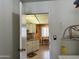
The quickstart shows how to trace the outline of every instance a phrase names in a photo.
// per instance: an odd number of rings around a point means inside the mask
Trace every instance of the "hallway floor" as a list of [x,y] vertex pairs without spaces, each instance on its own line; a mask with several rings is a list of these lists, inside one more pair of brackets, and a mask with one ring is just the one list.
[[36,52],[35,52],[37,55],[31,58],[27,58],[30,59],[50,59],[50,55],[49,50],[47,46],[41,46],[39,50]]

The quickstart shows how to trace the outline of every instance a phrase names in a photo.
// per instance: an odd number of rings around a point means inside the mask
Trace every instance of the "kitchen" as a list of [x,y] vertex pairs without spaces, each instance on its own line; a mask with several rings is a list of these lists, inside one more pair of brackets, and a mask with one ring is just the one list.
[[[41,53],[43,54],[44,53],[46,52],[48,56],[49,55],[49,28],[48,28],[48,14],[46,13],[45,14],[42,14],[40,13],[40,14],[26,14],[26,15],[23,15],[23,21],[22,22],[23,24],[27,24],[25,26],[28,29],[26,30],[27,38],[26,40],[27,41],[27,44],[24,46],[27,47],[26,50],[27,51],[27,57],[28,57],[28,59],[37,58],[37,55],[41,59],[43,58],[44,59],[44,57],[41,56],[40,57]],[[41,52],[39,53],[39,51]],[[49,57],[47,57],[48,59]],[[24,35],[24,34],[23,35]],[[45,58],[46,58],[46,57]]]

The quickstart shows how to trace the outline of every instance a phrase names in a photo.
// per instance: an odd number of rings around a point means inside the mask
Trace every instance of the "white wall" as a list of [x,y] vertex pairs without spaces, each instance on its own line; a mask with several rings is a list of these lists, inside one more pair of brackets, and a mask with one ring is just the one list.
[[59,0],[59,7],[58,11],[60,12],[59,15],[60,18],[63,25],[63,30],[70,25],[76,25],[77,24],[78,26],[79,22],[79,8],[75,8],[74,4],[72,3],[76,0]]
[[[79,8],[75,8],[74,4],[73,3],[75,0],[60,0],[58,1],[59,4],[58,6],[59,6],[58,12],[59,12],[59,16],[62,23],[62,33],[69,25],[79,25]],[[68,51],[67,52],[68,52],[68,54],[75,54],[75,55],[79,55],[77,52],[79,52],[78,48],[79,49],[77,46],[76,47],[74,46],[75,45],[75,40],[74,43],[71,41],[71,42],[69,41],[67,42],[65,41],[64,45],[65,44],[65,46]],[[68,45],[68,42],[69,42],[69,44],[71,43],[71,45]],[[72,48],[74,47],[75,49]],[[71,46],[72,44],[73,46]],[[69,49],[71,49],[70,51]],[[77,42],[76,42],[77,45]],[[79,32],[78,32],[79,33]],[[74,45],[73,44],[74,44]],[[69,48],[70,47],[70,48]],[[73,52],[72,52],[73,51]]]
[[[57,6],[56,1],[46,1],[44,2],[37,2],[27,3],[23,3],[23,7],[25,7],[23,9],[24,13],[49,13],[49,21],[48,19],[49,23],[49,27],[50,37],[50,50],[51,54],[49,55],[51,55],[51,59],[58,59],[58,55],[60,54],[60,41],[61,35],[62,25],[61,27],[62,23],[61,24],[60,20],[58,16],[58,10],[57,12],[58,8],[57,10],[58,4]],[[53,35],[57,35],[57,40],[53,40]]]
[[[11,45],[12,41],[12,27],[11,29],[12,25],[11,20],[12,22],[11,18],[12,20],[11,16],[12,18],[11,14],[12,10],[11,8],[13,8],[9,6],[13,6],[11,4],[11,0],[6,1],[0,0],[0,57],[1,56],[5,56],[3,55],[8,56],[4,58],[5,57],[2,57],[3,59],[10,59],[11,58],[12,48],[12,43]],[[1,57],[0,58],[0,59],[2,58]]]
[[23,11],[25,13],[33,13],[31,12],[36,13],[43,13],[41,12],[46,13],[49,11],[50,6],[49,6],[51,2],[35,2],[33,3],[23,3],[23,8],[24,6]]
[[[3,1],[5,0],[0,0],[0,59],[12,59],[12,53],[13,55],[12,48],[13,50],[13,46],[12,42],[13,44],[12,40],[13,42],[12,35],[12,17],[13,9],[12,11],[13,7],[14,4],[12,4],[14,0],[7,0]],[[15,1],[18,2],[18,0]],[[15,4],[16,6],[16,3]],[[17,4],[17,6],[18,6],[18,5]],[[1,56],[2,56],[2,57],[1,58]]]

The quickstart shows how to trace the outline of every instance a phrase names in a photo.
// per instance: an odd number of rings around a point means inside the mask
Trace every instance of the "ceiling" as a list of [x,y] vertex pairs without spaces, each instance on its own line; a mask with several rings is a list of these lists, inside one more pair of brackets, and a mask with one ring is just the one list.
[[48,14],[36,14],[32,15],[23,15],[22,20],[23,18],[22,23],[24,24],[28,23],[39,24],[48,24]]
[[43,1],[56,1],[54,0],[20,0],[23,2],[32,2]]

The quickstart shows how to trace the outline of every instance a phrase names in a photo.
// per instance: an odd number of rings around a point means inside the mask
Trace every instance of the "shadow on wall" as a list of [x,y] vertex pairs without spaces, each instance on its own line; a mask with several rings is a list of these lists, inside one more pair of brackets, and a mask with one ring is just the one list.
[[12,31],[13,35],[12,34],[13,38],[12,36],[13,40],[13,59],[20,59],[19,55],[20,56],[19,54],[21,53],[18,51],[20,42],[19,39],[20,41],[20,22],[19,18],[20,18],[18,14],[13,13],[12,16],[12,20],[13,18],[12,23],[13,23],[12,26],[13,28],[12,29],[13,33]]

